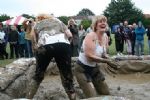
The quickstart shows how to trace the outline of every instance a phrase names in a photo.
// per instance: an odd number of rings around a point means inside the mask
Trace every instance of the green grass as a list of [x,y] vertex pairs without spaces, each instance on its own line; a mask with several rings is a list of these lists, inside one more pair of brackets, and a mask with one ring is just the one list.
[[8,64],[14,61],[16,59],[7,59],[5,60],[0,60],[0,67],[3,67]]
[[[111,46],[109,48],[109,53],[111,56],[116,54],[115,43],[114,34],[111,34],[112,42]],[[0,67],[3,67],[8,64],[14,61],[16,59],[7,59],[5,60],[0,60]],[[148,44],[147,37],[145,34],[144,39],[144,52],[146,56],[148,53]],[[9,45],[7,45],[7,52],[10,53]],[[126,54],[126,47],[124,47],[124,52],[122,53]]]
[[[114,34],[111,34],[112,42],[112,43],[109,48],[109,54],[112,55],[116,55],[115,41]],[[144,40],[144,54],[147,55],[148,54],[148,50],[149,46],[148,48],[148,42],[147,35],[145,33]],[[124,44],[124,49],[123,54],[127,54],[126,51],[126,46]]]
[[[5,65],[6,65],[13,62],[13,61],[17,59],[6,59],[4,60],[0,60],[0,67],[5,67]],[[9,45],[8,43],[6,50],[9,55],[10,55],[10,50]]]

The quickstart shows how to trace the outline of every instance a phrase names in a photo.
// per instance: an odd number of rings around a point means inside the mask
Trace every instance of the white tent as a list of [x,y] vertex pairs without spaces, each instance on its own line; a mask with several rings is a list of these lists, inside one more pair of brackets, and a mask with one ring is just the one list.
[[22,16],[18,16],[13,18],[2,22],[4,25],[22,25],[22,24],[26,19],[26,18]]

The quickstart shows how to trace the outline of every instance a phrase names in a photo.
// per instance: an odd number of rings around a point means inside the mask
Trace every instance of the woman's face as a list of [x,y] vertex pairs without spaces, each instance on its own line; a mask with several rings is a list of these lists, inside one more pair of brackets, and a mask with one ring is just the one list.
[[106,20],[99,20],[97,23],[97,24],[96,28],[97,32],[105,32],[107,27],[107,23]]

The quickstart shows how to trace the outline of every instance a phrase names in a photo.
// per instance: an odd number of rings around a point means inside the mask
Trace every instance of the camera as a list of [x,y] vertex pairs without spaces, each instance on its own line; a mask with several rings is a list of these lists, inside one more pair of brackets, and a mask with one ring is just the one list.
[[74,25],[70,25],[71,29],[73,26]]
[[31,19],[30,21],[29,19],[29,23],[32,23]]

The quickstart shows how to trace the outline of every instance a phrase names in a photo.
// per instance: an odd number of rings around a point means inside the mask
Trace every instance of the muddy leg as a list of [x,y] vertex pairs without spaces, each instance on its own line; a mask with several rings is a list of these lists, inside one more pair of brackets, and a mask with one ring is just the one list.
[[52,57],[51,55],[50,57],[51,53],[50,55],[48,50],[46,50],[46,47],[39,47],[41,48],[37,48],[39,49],[37,50],[35,58],[36,58],[36,66],[35,75],[33,75],[33,78],[30,82],[28,86],[26,97],[27,98],[32,99],[36,93],[40,84],[44,78],[44,74],[48,66],[50,61],[51,61]]
[[98,94],[103,95],[109,95],[110,93],[109,94],[109,89],[107,83],[104,81],[100,81],[96,82],[93,82],[96,89],[98,93]]
[[74,72],[78,82],[85,95],[87,98],[91,97],[95,97],[96,95],[96,91],[92,82],[88,82],[88,81],[84,73],[84,70],[80,65],[76,64],[75,72]]
[[110,94],[109,91],[109,90],[108,86],[104,80],[105,80],[104,74],[103,74],[99,68],[100,67],[95,67],[92,72],[92,81],[95,87],[98,94],[102,95],[106,95]]

